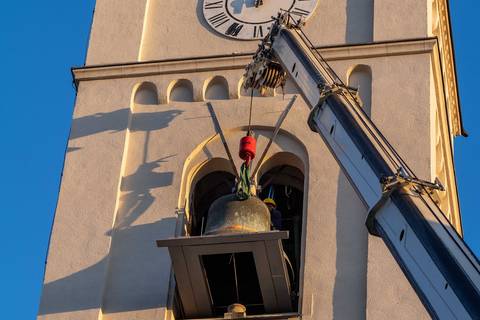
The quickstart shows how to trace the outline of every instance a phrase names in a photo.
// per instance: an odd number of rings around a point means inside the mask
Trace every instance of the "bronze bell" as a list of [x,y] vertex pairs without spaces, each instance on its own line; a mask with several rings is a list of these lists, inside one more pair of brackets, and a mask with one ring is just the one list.
[[263,232],[270,231],[270,213],[268,207],[264,204],[262,200],[257,197],[252,196],[245,200],[239,200],[235,194],[230,194],[219,198],[213,202],[209,209],[206,226],[204,234],[207,235]]

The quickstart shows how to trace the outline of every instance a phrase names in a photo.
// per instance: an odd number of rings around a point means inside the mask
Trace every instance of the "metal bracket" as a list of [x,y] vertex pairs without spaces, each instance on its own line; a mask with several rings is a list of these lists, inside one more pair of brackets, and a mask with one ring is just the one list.
[[423,188],[430,192],[434,190],[445,191],[445,188],[438,178],[435,179],[435,182],[432,182],[416,178],[408,175],[403,168],[399,168],[396,174],[392,176],[382,178],[381,181],[384,192],[390,189],[397,189],[401,187],[411,186],[415,188],[415,191],[421,193]]
[[387,201],[392,193],[397,190],[403,188],[407,189],[408,188],[412,191],[418,194],[422,194],[422,189],[430,193],[431,193],[435,190],[441,191],[445,191],[445,188],[437,177],[433,183],[429,181],[419,179],[408,175],[403,168],[399,168],[394,176],[384,177],[379,181],[382,185],[382,195],[378,202],[370,209],[366,221],[366,225],[369,233],[376,236],[380,236],[375,227],[375,218],[378,212]]
[[327,85],[329,84],[321,83],[323,84],[319,84],[318,87],[320,91],[320,95],[319,104],[323,104],[324,101],[330,96],[334,94],[340,90],[339,88],[340,88],[337,84]]
[[321,84],[317,87],[320,89],[320,103],[324,103],[322,102],[327,99],[330,95],[337,94],[341,94],[346,97],[353,96],[353,98],[358,102],[356,103],[360,103],[360,100],[358,94],[358,89],[351,87],[345,85],[341,83],[335,83],[331,85],[325,84]]
[[325,101],[332,95],[337,95],[341,93],[345,96],[352,93],[352,89],[354,91],[356,96],[356,92],[354,89],[339,83],[335,83],[331,85],[323,83],[318,85],[320,92],[320,98],[317,106],[312,109],[309,115],[307,123],[310,129],[314,132],[318,132],[314,120],[313,120],[323,108]]

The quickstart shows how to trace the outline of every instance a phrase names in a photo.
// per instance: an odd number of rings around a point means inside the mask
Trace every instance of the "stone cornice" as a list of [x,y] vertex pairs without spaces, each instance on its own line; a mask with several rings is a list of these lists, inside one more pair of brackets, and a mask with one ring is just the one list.
[[[76,68],[72,68],[72,73],[76,84],[82,81],[150,76],[152,75],[175,74],[224,70],[242,69],[250,62],[253,52],[220,56],[202,57],[156,61],[139,62],[110,65],[91,66]],[[437,40],[434,38],[425,38],[386,42],[371,43],[367,44],[322,47],[318,48],[326,60],[331,61],[359,59],[388,56],[418,54],[432,52]]]

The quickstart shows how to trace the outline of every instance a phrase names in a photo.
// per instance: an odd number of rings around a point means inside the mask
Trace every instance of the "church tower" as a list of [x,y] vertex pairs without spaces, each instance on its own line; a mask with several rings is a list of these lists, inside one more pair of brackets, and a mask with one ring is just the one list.
[[[191,239],[204,235],[210,206],[218,198],[232,192],[241,162],[237,145],[249,127],[250,93],[242,89],[243,71],[279,9],[294,11],[306,17],[305,33],[347,85],[357,88],[366,112],[421,179],[432,181],[438,178],[447,190],[436,195],[438,203],[458,232],[462,232],[453,158],[453,137],[465,134],[462,128],[447,0],[220,0],[97,0],[85,66],[72,69],[77,95],[55,219],[50,242],[38,319],[112,320],[129,319],[223,319],[229,304],[241,302],[250,318],[261,315],[262,319],[369,319],[430,319],[429,315],[382,240],[369,235],[365,226],[367,210],[318,134],[311,132],[307,124],[309,110],[302,98],[297,99],[263,160],[259,158],[274,133],[277,121],[297,89],[288,79],[284,90],[254,92],[251,126],[259,154],[253,163],[260,198],[272,198],[281,214],[281,231],[277,237]],[[232,167],[225,144],[235,160]]]

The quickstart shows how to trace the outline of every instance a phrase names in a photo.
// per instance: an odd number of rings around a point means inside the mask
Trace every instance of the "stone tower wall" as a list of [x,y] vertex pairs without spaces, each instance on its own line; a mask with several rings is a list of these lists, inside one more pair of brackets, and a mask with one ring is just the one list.
[[[257,41],[235,41],[218,35],[209,28],[201,14],[201,0],[97,0],[86,66],[73,70],[78,91],[58,205],[51,240],[39,315],[40,319],[172,319],[172,275],[167,250],[155,248],[155,240],[181,234],[181,218],[188,215],[191,188],[196,175],[209,160],[226,157],[206,104],[208,88],[215,76],[224,79],[227,99],[211,101],[234,154],[247,121],[249,98],[241,95],[242,71],[257,46]],[[306,25],[305,32],[345,82],[356,81],[370,86],[368,98],[371,118],[420,177],[431,180],[443,169],[451,197],[444,201],[452,208],[456,194],[450,140],[453,135],[446,125],[449,111],[439,68],[442,59],[436,38],[432,38],[433,10],[431,1],[322,0]],[[319,136],[311,132],[306,124],[309,109],[300,98],[287,118],[280,135],[267,157],[280,153],[296,155],[301,163],[294,163],[286,156],[285,163],[300,166],[305,176],[305,189],[300,311],[305,319],[429,319],[428,314],[382,241],[367,234],[364,224],[367,211]],[[279,92],[255,98],[254,129],[258,137],[258,150],[263,150],[279,116],[294,91],[287,91],[285,97]],[[458,215],[458,207],[452,209],[452,216]]]

